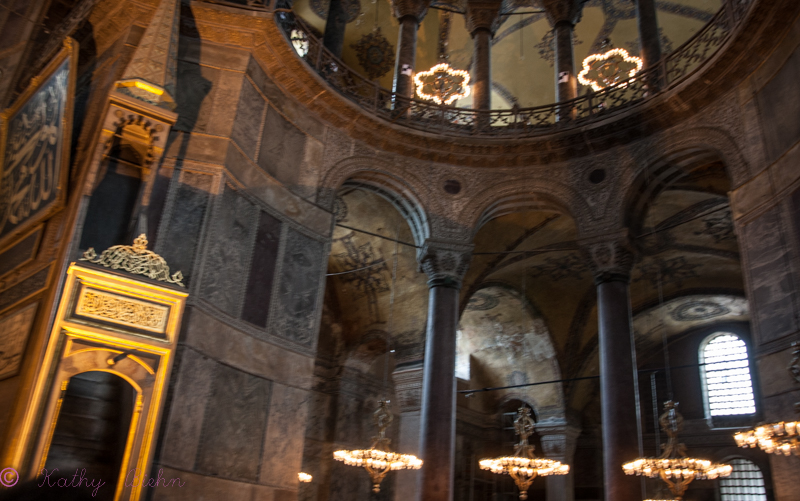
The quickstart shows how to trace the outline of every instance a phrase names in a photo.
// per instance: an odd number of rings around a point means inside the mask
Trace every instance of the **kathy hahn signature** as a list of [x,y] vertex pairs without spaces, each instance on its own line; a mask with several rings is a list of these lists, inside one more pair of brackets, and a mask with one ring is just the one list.
[[[42,480],[37,486],[42,487],[46,486],[51,487],[94,488],[91,495],[95,497],[100,487],[107,484],[100,479],[92,479],[91,482],[85,477],[86,469],[76,470],[70,482],[69,477],[51,478],[51,476],[55,477],[58,467],[51,470],[41,469]],[[173,487],[177,481],[177,487],[182,487],[186,482],[181,482],[180,478],[173,478],[168,481],[166,478],[162,477],[163,470],[159,468],[158,477],[149,477],[143,474],[141,476],[138,469],[134,468],[129,471],[125,479],[125,487]]]

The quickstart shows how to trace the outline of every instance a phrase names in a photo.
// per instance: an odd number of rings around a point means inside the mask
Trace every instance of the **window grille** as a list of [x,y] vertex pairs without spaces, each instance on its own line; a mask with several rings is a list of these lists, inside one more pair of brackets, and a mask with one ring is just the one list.
[[726,416],[752,414],[756,412],[746,344],[737,336],[727,333],[715,334],[702,350],[701,360],[705,363],[704,370],[705,393],[707,409],[710,416]]
[[759,468],[752,462],[746,459],[741,458],[725,461],[733,466],[733,471],[729,477],[720,479],[720,487],[721,501],[767,501],[764,478]]

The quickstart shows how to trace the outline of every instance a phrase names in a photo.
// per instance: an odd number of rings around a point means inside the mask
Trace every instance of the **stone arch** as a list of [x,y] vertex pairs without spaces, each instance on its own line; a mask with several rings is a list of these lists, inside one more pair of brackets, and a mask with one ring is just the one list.
[[471,226],[473,238],[483,225],[496,218],[517,212],[536,210],[547,210],[557,212],[573,218],[580,227],[582,219],[586,219],[585,224],[592,217],[592,210],[586,201],[576,190],[560,183],[552,182],[531,185],[521,180],[508,180],[485,189],[473,198],[468,210],[464,215],[464,221]]
[[750,175],[750,169],[734,139],[721,130],[709,127],[698,127],[665,136],[652,142],[647,142],[634,152],[634,161],[635,169],[626,185],[619,209],[619,220],[627,227],[637,231],[651,202],[670,185],[699,168],[715,162],[722,163],[732,188],[746,182]]
[[427,207],[428,194],[423,182],[412,175],[403,172],[402,178],[392,171],[389,165],[380,160],[368,158],[350,158],[336,164],[326,175],[318,192],[317,204],[332,212],[337,189],[345,186],[354,187],[373,192],[389,201],[400,213],[410,226],[416,245],[422,246],[431,233]]

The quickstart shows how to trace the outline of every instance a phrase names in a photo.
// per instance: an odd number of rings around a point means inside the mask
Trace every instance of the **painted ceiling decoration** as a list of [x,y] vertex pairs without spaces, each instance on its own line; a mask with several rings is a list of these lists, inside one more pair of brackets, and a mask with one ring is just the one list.
[[383,35],[380,27],[376,27],[371,33],[362,36],[357,44],[350,44],[355,51],[361,66],[365,71],[367,76],[371,79],[377,79],[387,74],[394,67],[395,53],[395,48]]

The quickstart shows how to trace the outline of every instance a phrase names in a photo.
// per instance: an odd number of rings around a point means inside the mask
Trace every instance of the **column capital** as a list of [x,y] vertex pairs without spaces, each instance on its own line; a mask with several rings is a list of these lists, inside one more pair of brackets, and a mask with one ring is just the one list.
[[566,22],[574,26],[579,22],[582,14],[583,1],[579,0],[539,0],[546,13],[550,22],[554,26],[557,24]]
[[633,250],[627,228],[612,234],[586,238],[579,241],[582,249],[587,259],[597,285],[605,282],[614,281],[629,282],[633,263]]
[[468,0],[465,18],[467,28],[472,37],[479,29],[484,29],[490,32],[493,36],[501,24],[501,20],[499,15],[502,3],[498,1],[472,1]]
[[563,419],[557,420],[547,420],[536,423],[535,430],[539,436],[543,454],[548,458],[562,461],[568,464],[572,461],[578,437],[581,432],[581,428],[571,420]]
[[421,410],[421,400],[423,381],[424,366],[422,361],[399,365],[392,373],[394,384],[395,392],[398,399],[398,405],[402,413],[417,411]]
[[428,284],[430,287],[443,286],[459,289],[463,278],[470,264],[474,245],[460,242],[433,239],[428,238],[417,252],[417,257],[420,268],[429,276]]
[[393,14],[398,19],[410,16],[415,18],[419,24],[424,18],[430,4],[430,0],[390,0]]

